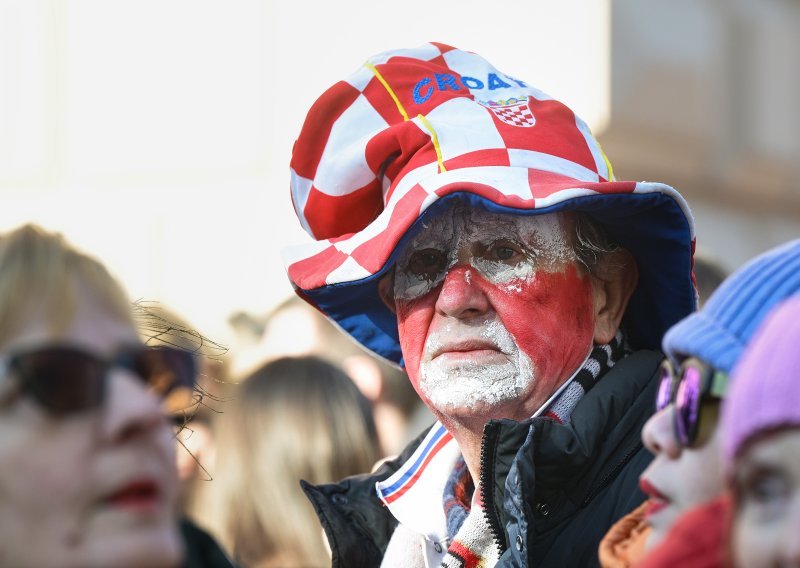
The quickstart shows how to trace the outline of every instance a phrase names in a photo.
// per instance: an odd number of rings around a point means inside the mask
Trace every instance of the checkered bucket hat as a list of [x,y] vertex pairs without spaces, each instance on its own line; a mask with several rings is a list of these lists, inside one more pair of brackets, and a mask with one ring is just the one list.
[[434,42],[412,49],[390,51],[372,57],[354,73],[325,92],[311,108],[294,147],[291,163],[291,193],[298,219],[314,241],[283,250],[288,274],[298,294],[309,301],[367,348],[390,361],[402,364],[395,316],[382,302],[376,288],[416,223],[456,200],[495,212],[530,215],[570,210],[586,212],[636,257],[641,275],[623,321],[634,347],[657,348],[665,329],[695,309],[696,295],[691,276],[694,230],[687,204],[674,189],[663,184],[614,180],[611,165],[585,123],[563,104],[522,81],[497,70],[479,55]]

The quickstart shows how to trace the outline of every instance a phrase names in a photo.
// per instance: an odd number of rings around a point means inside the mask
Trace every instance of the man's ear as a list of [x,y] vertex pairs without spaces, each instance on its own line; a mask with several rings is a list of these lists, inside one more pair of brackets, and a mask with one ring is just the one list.
[[638,267],[632,254],[625,249],[620,248],[615,251],[607,254],[603,257],[595,268],[591,277],[593,289],[595,318],[594,337],[595,344],[608,344],[614,337],[619,327],[631,296],[638,282]]
[[394,283],[393,272],[390,272],[381,279],[378,284],[378,294],[383,302],[391,312],[396,314],[396,310],[394,298]]

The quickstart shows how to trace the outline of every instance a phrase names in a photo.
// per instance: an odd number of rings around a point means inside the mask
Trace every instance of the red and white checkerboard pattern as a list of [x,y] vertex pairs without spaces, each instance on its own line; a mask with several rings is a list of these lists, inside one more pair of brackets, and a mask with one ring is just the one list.
[[528,107],[527,102],[526,104],[514,105],[494,108],[490,107],[493,112],[504,122],[513,126],[522,127],[533,127],[536,123],[535,118]]
[[[301,224],[316,241],[284,251],[290,279],[300,289],[308,290],[331,284],[355,281],[376,273],[383,267],[397,242],[425,209],[442,196],[457,191],[471,191],[504,206],[530,209],[544,207],[579,196],[598,193],[665,192],[684,204],[678,193],[665,185],[613,182],[610,166],[587,126],[567,107],[538,90],[499,71],[478,55],[440,44],[426,44],[416,49],[386,52],[371,58],[347,79],[334,85],[312,106],[294,149],[291,165],[292,199]],[[524,100],[524,105],[488,106],[480,100]]]

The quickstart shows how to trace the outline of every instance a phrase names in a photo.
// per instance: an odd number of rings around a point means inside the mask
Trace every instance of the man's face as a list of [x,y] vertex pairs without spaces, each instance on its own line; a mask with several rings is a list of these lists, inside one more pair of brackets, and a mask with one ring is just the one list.
[[512,418],[520,420],[530,417],[581,364],[591,349],[594,326],[593,294],[590,278],[578,261],[573,250],[574,218],[565,214],[523,216],[499,214],[459,207],[447,210],[427,223],[402,253],[395,269],[393,290],[401,346],[408,373],[418,393],[435,413],[454,418]]

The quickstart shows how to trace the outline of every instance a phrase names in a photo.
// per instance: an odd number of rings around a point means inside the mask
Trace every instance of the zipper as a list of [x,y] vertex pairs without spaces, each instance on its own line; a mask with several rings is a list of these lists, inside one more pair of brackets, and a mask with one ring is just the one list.
[[583,502],[582,507],[586,506],[614,479],[619,472],[643,446],[643,445],[640,439],[636,443],[624,456],[601,480],[589,493]]
[[488,449],[490,445],[494,448],[500,424],[491,421],[486,424],[484,428],[480,454],[480,475],[479,484],[485,517],[493,539],[501,555],[507,550],[508,546],[506,541],[505,534],[495,500],[494,492],[491,486],[495,475],[495,466],[492,454]]

